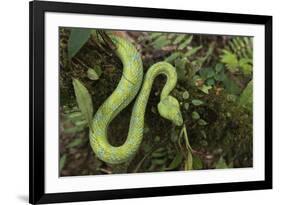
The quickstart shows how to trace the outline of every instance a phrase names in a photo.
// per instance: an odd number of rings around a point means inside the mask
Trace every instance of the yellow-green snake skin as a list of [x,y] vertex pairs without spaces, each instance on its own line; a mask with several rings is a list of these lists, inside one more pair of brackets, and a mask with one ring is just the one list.
[[[116,47],[116,55],[119,57],[123,64],[123,73],[120,81],[114,91],[99,108],[94,117],[92,123],[92,131],[90,131],[90,143],[93,150],[99,159],[112,164],[117,164],[125,162],[132,158],[136,153],[142,141],[143,136],[144,120],[145,110],[153,83],[154,80],[158,75],[163,74],[167,77],[166,83],[161,93],[160,100],[158,104],[158,110],[161,116],[171,121],[175,124],[179,126],[183,123],[179,105],[177,99],[169,95],[177,83],[177,74],[175,68],[170,64],[166,62],[159,62],[151,66],[148,70],[143,81],[143,67],[140,55],[132,44],[123,38],[114,35],[110,35],[111,38]],[[107,136],[107,129],[111,121],[135,98],[138,93],[132,112],[127,139],[123,145],[116,147],[108,143]],[[115,136],[118,137],[118,132]]]

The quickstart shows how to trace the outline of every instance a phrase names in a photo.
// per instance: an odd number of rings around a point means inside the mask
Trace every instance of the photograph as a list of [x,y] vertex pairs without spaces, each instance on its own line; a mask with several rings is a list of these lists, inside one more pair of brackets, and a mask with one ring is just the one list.
[[29,149],[29,203],[50,203],[88,201],[197,194],[268,189],[272,188],[272,16],[256,14],[206,11],[135,7],[63,2],[34,1],[30,3],[29,52],[30,124]]
[[188,33],[153,31],[122,30],[78,27],[58,27],[59,69],[59,148],[59,177],[163,172],[190,171],[205,170],[208,177],[208,170],[223,169],[253,168],[253,76],[255,66],[253,62],[253,36]]

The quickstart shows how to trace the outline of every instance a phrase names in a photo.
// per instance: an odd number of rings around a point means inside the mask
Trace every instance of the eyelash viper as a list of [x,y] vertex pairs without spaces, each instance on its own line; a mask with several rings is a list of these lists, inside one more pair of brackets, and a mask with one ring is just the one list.
[[[125,39],[115,35],[109,35],[116,47],[115,53],[120,59],[123,65],[123,74],[116,88],[113,92],[98,109],[92,120],[92,130],[89,137],[91,146],[98,158],[108,163],[117,164],[125,162],[132,158],[136,153],[142,141],[143,136],[144,120],[145,110],[153,83],[154,80],[158,75],[163,74],[168,78],[160,96],[160,101],[157,107],[160,115],[165,118],[171,121],[175,124],[179,126],[183,123],[179,105],[177,99],[171,96],[170,93],[176,85],[177,81],[177,74],[175,68],[170,64],[164,61],[156,63],[149,68],[143,79],[143,67],[141,57],[137,50],[130,42]],[[117,147],[110,145],[107,139],[107,128],[111,121],[136,97],[131,116],[128,134],[127,138],[123,145]],[[116,133],[116,137],[118,137],[118,133]]]

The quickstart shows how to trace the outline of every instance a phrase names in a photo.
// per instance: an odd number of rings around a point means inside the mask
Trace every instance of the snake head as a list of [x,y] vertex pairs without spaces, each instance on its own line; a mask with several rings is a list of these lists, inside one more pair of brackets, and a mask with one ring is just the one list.
[[157,107],[159,112],[162,117],[171,121],[175,124],[175,125],[180,126],[183,124],[183,119],[181,114],[180,109],[179,103],[177,99],[171,96],[167,96],[159,102]]

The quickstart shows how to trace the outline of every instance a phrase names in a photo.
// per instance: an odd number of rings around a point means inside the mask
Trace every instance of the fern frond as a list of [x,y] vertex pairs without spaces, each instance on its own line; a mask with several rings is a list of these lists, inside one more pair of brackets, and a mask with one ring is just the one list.
[[253,41],[251,37],[235,37],[231,39],[226,47],[226,50],[228,50],[233,53],[237,55],[239,59],[240,58],[247,58],[251,59],[253,55]]
[[224,63],[230,72],[235,72],[240,70],[246,75],[250,75],[252,72],[252,67],[253,61],[252,63],[253,53],[253,42],[251,37],[233,37],[228,43],[222,51],[222,56],[221,54],[220,59],[221,63]]

